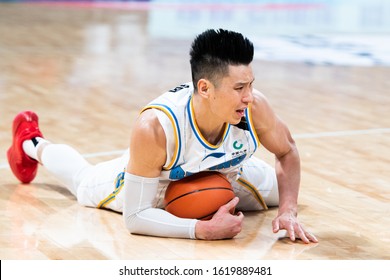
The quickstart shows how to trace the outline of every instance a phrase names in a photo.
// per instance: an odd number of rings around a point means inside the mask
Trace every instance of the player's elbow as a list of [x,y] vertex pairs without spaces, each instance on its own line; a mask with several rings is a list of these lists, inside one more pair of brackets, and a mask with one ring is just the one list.
[[136,219],[136,212],[130,213],[132,212],[126,211],[126,207],[123,212],[123,219],[125,226],[130,233],[133,233],[135,227]]

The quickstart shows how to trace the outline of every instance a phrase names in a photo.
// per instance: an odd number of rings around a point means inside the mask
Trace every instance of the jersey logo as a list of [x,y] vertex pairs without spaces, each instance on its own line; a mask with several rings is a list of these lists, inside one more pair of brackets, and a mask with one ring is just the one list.
[[204,157],[202,161],[206,160],[208,157],[220,158],[224,156],[225,156],[226,153],[212,153],[210,154],[205,157]]
[[[240,156],[235,158],[208,168],[208,170],[216,171],[233,167],[238,165],[243,162],[246,157],[246,154],[244,154]],[[187,171],[186,171],[180,166],[177,166],[171,170],[169,175],[169,179],[174,180],[178,180],[191,175],[195,173]]]
[[240,156],[225,162],[214,166],[208,169],[214,171],[215,171],[228,168],[239,165],[246,157],[246,154],[244,154]]
[[237,150],[241,149],[243,147],[243,143],[240,141],[235,141],[233,144],[233,148]]

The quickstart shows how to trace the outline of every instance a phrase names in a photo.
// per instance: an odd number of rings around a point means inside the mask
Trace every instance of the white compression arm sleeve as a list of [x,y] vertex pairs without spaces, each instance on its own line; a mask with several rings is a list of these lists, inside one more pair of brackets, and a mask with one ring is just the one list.
[[153,208],[153,202],[157,193],[159,178],[147,178],[125,173],[124,192],[124,200],[123,215],[126,226],[130,233],[165,237],[186,238],[195,239],[195,225],[197,221],[196,219],[187,219],[179,218],[161,209]]

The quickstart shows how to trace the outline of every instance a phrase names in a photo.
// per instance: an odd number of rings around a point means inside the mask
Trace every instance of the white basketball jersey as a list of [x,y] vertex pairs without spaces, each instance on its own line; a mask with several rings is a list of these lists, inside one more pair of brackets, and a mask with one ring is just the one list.
[[241,168],[243,161],[249,158],[256,150],[259,144],[252,120],[250,106],[245,112],[245,116],[238,125],[226,124],[224,132],[220,142],[216,145],[209,143],[202,135],[197,125],[194,115],[192,99],[194,91],[192,83],[188,83],[179,86],[165,93],[148,104],[143,110],[154,109],[165,133],[166,139],[167,160],[163,168],[159,182],[177,180],[198,172],[209,170],[217,171],[226,175],[230,181],[236,180]]

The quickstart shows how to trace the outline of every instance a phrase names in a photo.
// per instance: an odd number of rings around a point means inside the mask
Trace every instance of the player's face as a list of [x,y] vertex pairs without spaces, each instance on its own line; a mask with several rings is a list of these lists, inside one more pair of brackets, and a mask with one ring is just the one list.
[[239,123],[245,112],[245,110],[251,102],[253,102],[252,84],[254,80],[252,69],[250,65],[243,65],[233,66],[229,65],[229,74],[220,80],[214,89],[213,100],[213,108],[215,114],[226,122],[233,124]]

